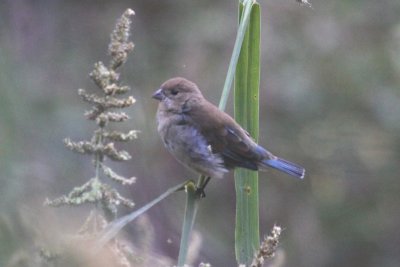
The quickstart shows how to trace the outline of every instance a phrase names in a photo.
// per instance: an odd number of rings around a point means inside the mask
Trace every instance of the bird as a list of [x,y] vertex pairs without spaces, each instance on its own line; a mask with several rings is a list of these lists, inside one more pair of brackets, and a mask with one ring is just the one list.
[[175,77],[164,82],[159,89],[155,91],[151,97],[159,101],[156,117],[157,121],[157,130],[166,148],[175,158],[179,162],[190,169],[209,178],[222,178],[228,171],[237,167],[256,171],[259,170],[264,171],[271,167],[294,177],[304,179],[305,169],[301,166],[276,156],[255,142],[246,130],[241,127],[230,115],[221,110],[205,98],[196,84],[182,77]]

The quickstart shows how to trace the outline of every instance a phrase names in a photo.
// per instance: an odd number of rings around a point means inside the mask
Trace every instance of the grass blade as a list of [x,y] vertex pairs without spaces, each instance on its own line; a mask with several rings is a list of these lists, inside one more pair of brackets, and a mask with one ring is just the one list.
[[243,8],[243,12],[240,13],[241,18],[240,21],[238,31],[229,65],[228,70],[223,89],[219,104],[219,108],[222,110],[225,110],[230,91],[234,78],[235,72],[239,58],[240,53],[242,45],[245,35],[250,19],[250,14],[253,3],[254,4],[253,0],[247,0],[240,4]]
[[[245,35],[236,70],[235,79],[235,117],[236,121],[249,131],[250,135],[257,140],[259,128],[259,94],[260,72],[260,7],[256,2],[251,9],[250,22]],[[258,186],[258,173],[253,171],[238,168],[235,172],[236,202],[236,216],[235,245],[236,257],[239,264],[250,265],[255,252],[255,248],[259,247],[259,219]],[[239,14],[242,19],[241,14],[245,11],[244,6],[240,4]]]
[[106,244],[117,235],[122,228],[155,205],[170,195],[176,192],[181,190],[185,187],[192,182],[188,181],[177,185],[169,189],[158,197],[139,209],[120,218],[114,221],[107,226],[104,230],[100,237],[94,250],[95,252],[100,250]]

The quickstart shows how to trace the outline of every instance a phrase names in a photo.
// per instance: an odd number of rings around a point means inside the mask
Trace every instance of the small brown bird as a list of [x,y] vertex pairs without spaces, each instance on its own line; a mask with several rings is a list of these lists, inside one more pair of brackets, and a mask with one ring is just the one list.
[[152,97],[160,101],[157,113],[158,131],[168,151],[181,163],[191,169],[207,177],[221,178],[230,169],[238,167],[254,170],[263,170],[267,167],[271,167],[301,179],[305,176],[305,169],[298,165],[278,157],[257,144],[241,126],[230,116],[205,99],[196,84],[180,77],[176,77],[168,80],[162,84],[160,89],[155,92]]

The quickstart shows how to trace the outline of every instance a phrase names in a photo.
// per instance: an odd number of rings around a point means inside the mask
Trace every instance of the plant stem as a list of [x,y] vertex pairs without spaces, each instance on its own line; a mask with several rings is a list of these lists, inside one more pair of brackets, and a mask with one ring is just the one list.
[[[196,192],[196,186],[193,184],[186,184],[186,191],[187,195],[186,200],[185,216],[182,228],[182,233],[179,253],[178,260],[178,267],[181,267],[185,265],[188,251],[190,242],[190,238],[196,216],[198,208],[198,203],[199,198]],[[198,178],[201,179],[203,178]]]

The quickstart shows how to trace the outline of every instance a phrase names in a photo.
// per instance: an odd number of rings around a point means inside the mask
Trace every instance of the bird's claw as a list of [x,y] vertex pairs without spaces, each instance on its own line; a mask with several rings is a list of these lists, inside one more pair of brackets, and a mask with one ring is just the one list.
[[205,198],[206,196],[204,188],[205,189],[204,187],[197,187],[195,192],[196,196],[198,196],[201,200],[201,198]]

